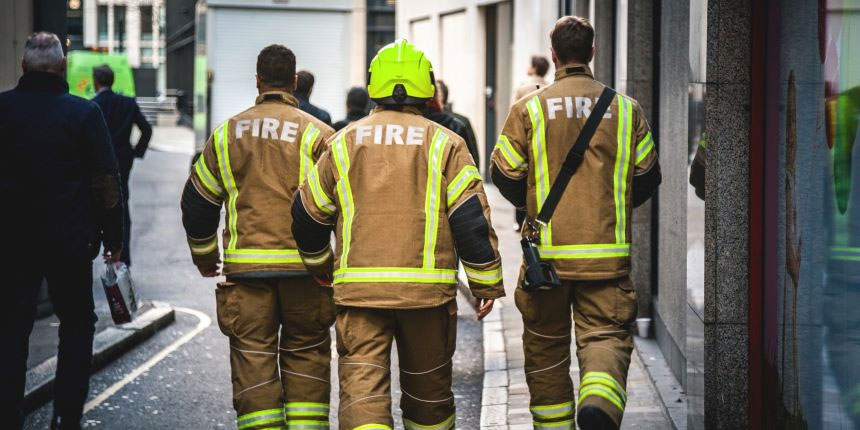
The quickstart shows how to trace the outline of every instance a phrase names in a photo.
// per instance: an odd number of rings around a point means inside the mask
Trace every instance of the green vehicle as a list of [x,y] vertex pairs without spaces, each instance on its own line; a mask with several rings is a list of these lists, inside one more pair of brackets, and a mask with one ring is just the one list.
[[95,96],[95,90],[92,79],[92,71],[94,67],[106,64],[112,68],[115,76],[113,91],[119,94],[131,97],[135,97],[135,85],[131,67],[126,56],[122,54],[114,54],[86,51],[69,51],[68,57],[67,80],[71,94],[90,99]]

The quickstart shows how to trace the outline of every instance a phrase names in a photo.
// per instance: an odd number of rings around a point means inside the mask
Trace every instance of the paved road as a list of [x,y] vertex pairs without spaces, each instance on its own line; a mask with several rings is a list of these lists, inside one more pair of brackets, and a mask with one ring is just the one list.
[[[190,158],[187,131],[172,129],[156,129],[154,147],[167,152],[152,151],[133,169],[131,190],[133,230],[132,249],[134,261],[133,274],[139,294],[147,299],[165,301],[177,307],[176,322],[94,375],[91,383],[90,398],[101,402],[84,415],[85,428],[122,429],[199,429],[235,427],[235,414],[232,408],[227,340],[219,331],[215,322],[214,281],[200,278],[190,261],[181,224],[178,205]],[[458,332],[458,349],[455,359],[454,391],[458,410],[457,427],[467,429],[478,428],[482,378],[481,328],[466,305],[461,305]],[[47,404],[27,417],[26,429],[46,429],[52,407]],[[157,362],[152,364],[166,348],[186,338],[210,319],[211,324]],[[108,397],[99,396],[109,389],[113,394]],[[110,388],[119,383],[124,385],[115,390]],[[134,372],[144,365],[147,371]],[[399,392],[395,391],[395,411]]]

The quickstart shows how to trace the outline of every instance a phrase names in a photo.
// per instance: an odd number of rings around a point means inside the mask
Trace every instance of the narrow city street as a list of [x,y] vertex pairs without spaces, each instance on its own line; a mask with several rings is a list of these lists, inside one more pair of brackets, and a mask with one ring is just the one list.
[[[215,312],[215,280],[201,278],[191,262],[180,217],[179,203],[191,156],[191,131],[179,128],[156,128],[151,151],[132,170],[131,196],[133,276],[139,297],[169,303],[176,311],[176,321],[93,375],[83,423],[86,428],[117,429],[188,429],[235,428],[235,413],[232,407],[227,338],[218,330]],[[457,428],[478,429],[483,374],[480,323],[475,320],[473,310],[461,299],[458,326],[458,347],[454,362],[454,388],[457,410]],[[27,429],[46,429],[52,413],[49,402],[30,414],[25,425]],[[101,285],[96,276],[93,289],[103,326],[111,326]],[[395,368],[394,412],[398,427],[400,422]],[[336,384],[334,384],[332,422],[336,428]],[[44,343],[54,339],[34,339],[34,348],[47,348]],[[94,264],[95,276],[101,274],[102,264],[97,260]],[[333,358],[333,381],[337,381],[336,362]]]

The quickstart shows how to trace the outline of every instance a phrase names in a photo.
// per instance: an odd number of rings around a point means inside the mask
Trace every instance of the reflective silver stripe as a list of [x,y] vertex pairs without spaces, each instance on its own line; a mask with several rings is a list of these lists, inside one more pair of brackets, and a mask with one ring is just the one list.
[[241,429],[246,427],[251,426],[255,423],[272,420],[283,420],[283,412],[280,410],[272,410],[272,412],[264,414],[251,416],[247,418],[240,417],[237,421],[237,426]]
[[380,269],[371,271],[350,269],[335,270],[334,281],[336,283],[352,281],[353,282],[406,282],[437,281],[440,283],[452,283],[456,282],[456,271],[452,270],[444,270],[436,269],[432,270],[398,271],[390,271],[386,269]]
[[311,256],[303,253],[302,258],[305,264],[313,265],[317,265],[322,263],[326,261],[330,257],[332,253],[330,246],[328,246],[323,252],[317,255]]
[[207,243],[202,244],[198,243],[194,243],[189,240],[189,246],[193,255],[205,255],[211,252],[217,248],[217,237],[214,237]]
[[258,259],[266,260],[269,259],[277,259],[298,258],[300,257],[298,251],[290,252],[289,251],[281,253],[244,253],[234,252],[237,250],[225,251],[225,258],[235,258]]
[[536,416],[543,419],[564,417],[573,413],[573,402],[567,402],[562,404],[542,406],[535,406],[530,408],[531,413]]
[[496,145],[499,150],[508,163],[510,167],[516,170],[527,170],[527,164],[523,158],[516,151],[510,143],[508,139],[505,135],[500,135]]

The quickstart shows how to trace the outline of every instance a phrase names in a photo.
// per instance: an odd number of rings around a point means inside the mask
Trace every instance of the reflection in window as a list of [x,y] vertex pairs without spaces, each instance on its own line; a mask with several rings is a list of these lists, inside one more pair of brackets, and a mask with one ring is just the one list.
[[99,5],[97,8],[97,22],[98,42],[103,43],[108,41],[108,7],[105,5]]

